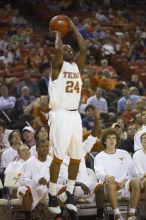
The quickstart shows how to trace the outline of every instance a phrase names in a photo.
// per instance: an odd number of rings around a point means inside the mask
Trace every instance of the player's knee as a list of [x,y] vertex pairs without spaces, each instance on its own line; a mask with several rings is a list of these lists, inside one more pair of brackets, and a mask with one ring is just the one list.
[[57,164],[61,164],[63,161],[63,160],[55,156],[54,155],[53,162]]
[[140,189],[140,179],[136,178],[133,178],[130,182],[131,188],[135,190],[138,189]]
[[80,159],[74,159],[70,158],[70,163],[78,165],[80,164]]
[[105,188],[108,190],[115,190],[115,184],[113,183],[105,182]]

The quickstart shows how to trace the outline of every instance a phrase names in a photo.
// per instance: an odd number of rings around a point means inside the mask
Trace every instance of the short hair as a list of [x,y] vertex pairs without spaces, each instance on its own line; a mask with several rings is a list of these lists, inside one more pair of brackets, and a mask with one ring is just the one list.
[[21,139],[21,132],[20,134],[19,130],[14,130],[9,134],[8,141],[9,141],[11,146],[12,142],[11,140],[12,140],[13,133],[17,132],[20,136]]
[[18,149],[18,154],[20,154],[21,149],[25,148],[23,147],[28,147],[28,148],[30,147],[26,144],[21,144]]
[[101,141],[104,147],[106,148],[105,142],[107,138],[108,135],[115,135],[118,143],[119,137],[115,129],[113,128],[108,128],[104,130],[101,137]]
[[85,108],[85,112],[90,109],[95,110],[95,107],[92,105],[87,105]]
[[145,134],[146,136],[146,132],[144,132],[140,137],[141,142],[142,140],[142,138]]

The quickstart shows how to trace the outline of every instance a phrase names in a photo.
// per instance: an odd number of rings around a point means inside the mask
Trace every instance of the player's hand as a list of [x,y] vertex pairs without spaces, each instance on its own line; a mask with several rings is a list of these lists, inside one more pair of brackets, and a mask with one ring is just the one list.
[[113,176],[106,176],[106,183],[109,184],[114,184],[115,182],[115,177]]
[[68,22],[71,29],[76,29],[76,27],[72,21],[68,16],[64,15],[63,15],[66,19]]
[[41,179],[40,177],[39,184],[42,185],[47,185],[48,184],[47,180],[43,177]]
[[125,182],[127,181],[123,180],[120,182],[118,182],[118,188],[121,189],[125,186]]
[[86,195],[90,194],[90,190],[89,189],[86,185],[82,183],[81,186],[82,189],[85,195]]

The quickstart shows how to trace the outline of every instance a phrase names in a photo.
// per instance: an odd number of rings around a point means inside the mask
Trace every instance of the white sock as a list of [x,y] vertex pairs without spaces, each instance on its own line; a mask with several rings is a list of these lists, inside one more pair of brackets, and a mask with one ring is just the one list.
[[75,185],[75,180],[68,180],[67,182],[66,191],[69,191],[72,195],[73,193],[73,192]]
[[119,208],[115,208],[117,209],[114,209],[114,215],[116,215],[120,214]]
[[130,208],[129,211],[130,212],[128,213],[135,214],[136,210],[135,208]]
[[49,193],[54,196],[57,194],[57,184],[55,183],[50,182],[49,185]]

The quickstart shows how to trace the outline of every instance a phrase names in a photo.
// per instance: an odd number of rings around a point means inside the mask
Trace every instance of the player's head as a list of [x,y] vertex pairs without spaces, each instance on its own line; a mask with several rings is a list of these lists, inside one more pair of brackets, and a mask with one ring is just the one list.
[[64,59],[65,61],[72,62],[73,60],[73,50],[71,46],[66,44],[64,44],[63,47],[64,55]]
[[38,140],[36,143],[36,150],[38,154],[38,157],[42,158],[46,158],[49,152],[49,150],[48,141],[46,140],[40,140],[42,141]]
[[105,148],[105,149],[109,147],[115,148],[117,144],[119,138],[115,129],[111,128],[106,128],[108,129],[105,129],[102,135],[101,140],[102,143]]

